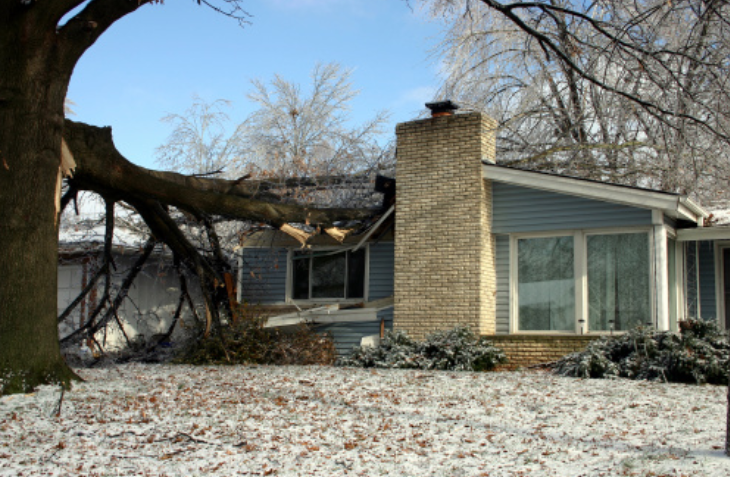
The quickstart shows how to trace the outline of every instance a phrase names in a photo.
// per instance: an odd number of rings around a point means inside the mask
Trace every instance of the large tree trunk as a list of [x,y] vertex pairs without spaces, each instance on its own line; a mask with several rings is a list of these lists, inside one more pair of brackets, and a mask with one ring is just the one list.
[[74,375],[61,357],[57,331],[57,213],[55,205],[63,125],[63,106],[69,76],[55,69],[54,48],[46,48],[21,27],[7,29],[0,34],[0,146],[0,394],[30,391],[39,384],[58,382],[67,385]]

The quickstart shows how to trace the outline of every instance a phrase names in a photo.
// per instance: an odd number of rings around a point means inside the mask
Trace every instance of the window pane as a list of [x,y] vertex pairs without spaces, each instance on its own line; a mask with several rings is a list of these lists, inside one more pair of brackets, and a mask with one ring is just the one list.
[[314,256],[312,260],[312,271],[311,275],[312,285],[312,298],[345,298],[346,253],[341,253],[333,255]]
[[572,235],[564,237],[554,237],[523,239],[518,240],[518,277],[519,329],[523,331],[571,331],[575,329],[574,247]]
[[309,299],[309,278],[310,254],[306,253],[294,253],[293,260],[293,273],[292,296],[295,299]]
[[587,237],[588,274],[589,328],[594,331],[623,330],[651,322],[649,279],[649,241],[647,233],[630,234],[592,235]]
[[365,256],[365,250],[363,249],[356,252],[348,253],[348,279],[347,298],[364,298]]

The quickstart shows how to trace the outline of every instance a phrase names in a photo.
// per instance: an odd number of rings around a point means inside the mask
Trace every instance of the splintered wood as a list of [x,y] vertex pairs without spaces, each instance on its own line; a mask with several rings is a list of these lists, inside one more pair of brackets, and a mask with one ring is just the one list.
[[309,233],[302,230],[294,227],[288,224],[283,224],[280,228],[281,231],[294,238],[301,243],[302,246],[305,246],[307,242],[311,237],[315,235],[313,232]]

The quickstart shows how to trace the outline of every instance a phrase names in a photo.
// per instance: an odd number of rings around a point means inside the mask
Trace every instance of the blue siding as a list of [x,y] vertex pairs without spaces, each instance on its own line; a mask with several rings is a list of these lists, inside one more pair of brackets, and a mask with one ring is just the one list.
[[393,295],[394,265],[394,242],[384,242],[375,244],[370,246],[369,291],[369,300],[375,300],[389,297]]
[[[330,324],[317,327],[318,331],[330,333],[333,337],[338,355],[349,354],[354,346],[359,346],[363,337],[380,334],[380,320],[385,320],[385,329],[392,329],[393,319],[393,307],[378,312],[378,321],[367,322]],[[390,297],[393,295],[394,263],[394,245],[392,241],[370,245],[369,284],[369,301]]]
[[496,235],[496,242],[495,260],[496,282],[496,334],[509,334],[509,273],[510,269],[509,262],[510,243],[508,235]]
[[283,303],[286,298],[287,249],[271,249],[267,248],[257,249],[251,249],[243,249],[242,254],[243,263],[239,273],[239,279],[240,301],[245,301],[254,304],[264,304]]
[[651,224],[651,210],[638,208],[524,187],[511,185],[493,181],[493,233],[527,232],[619,226],[635,226]]
[[326,332],[332,335],[335,345],[336,351],[339,356],[350,354],[353,348],[360,345],[363,337],[371,335],[379,335],[380,331],[380,321],[374,321],[372,322],[344,323],[339,323],[317,326],[315,330],[322,333]]
[[[369,300],[375,300],[393,296],[394,292],[394,242],[382,242],[370,246]],[[378,312],[378,318],[385,321],[385,329],[392,329],[393,325],[393,307]],[[379,321],[377,321],[378,328],[376,332],[371,334],[379,333]]]
[[[286,300],[287,249],[244,249],[242,253],[243,261],[239,276],[240,299],[253,304],[281,304]],[[370,257],[368,286],[369,290],[369,301],[393,296],[394,260],[394,245],[391,241],[370,245]],[[378,312],[378,321],[354,323],[341,323],[318,326],[317,331],[330,333],[334,338],[337,351],[340,355],[349,353],[354,346],[359,346],[363,337],[380,333],[380,320],[385,320],[385,329],[392,329],[393,317],[393,308]]]
[[716,294],[715,281],[715,263],[714,242],[708,241],[699,242],[699,284],[700,298],[699,296],[701,318],[707,320],[717,318]]

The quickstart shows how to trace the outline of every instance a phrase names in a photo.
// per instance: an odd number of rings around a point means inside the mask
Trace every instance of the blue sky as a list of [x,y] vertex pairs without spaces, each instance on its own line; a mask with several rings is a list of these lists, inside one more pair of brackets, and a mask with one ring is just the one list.
[[317,62],[336,62],[353,69],[353,86],[362,92],[352,104],[351,115],[355,123],[371,118],[379,110],[387,109],[392,113],[388,130],[392,132],[396,123],[416,118],[423,108],[423,103],[432,99],[439,84],[436,61],[430,52],[440,36],[442,25],[428,20],[425,14],[415,11],[418,1],[413,1],[411,7],[403,0],[245,0],[244,5],[252,16],[250,25],[242,28],[234,21],[198,5],[194,0],[169,0],[162,5],[148,5],[114,24],[81,59],[72,78],[67,98],[74,102],[72,119],[100,126],[112,125],[116,146],[130,160],[146,167],[154,167],[154,150],[166,140],[171,131],[170,126],[159,120],[169,113],[182,113],[191,105],[194,94],[207,101],[226,99],[234,103],[229,113],[233,121],[240,121],[255,109],[246,97],[252,79],[270,80],[275,74],[306,86],[312,69]]

